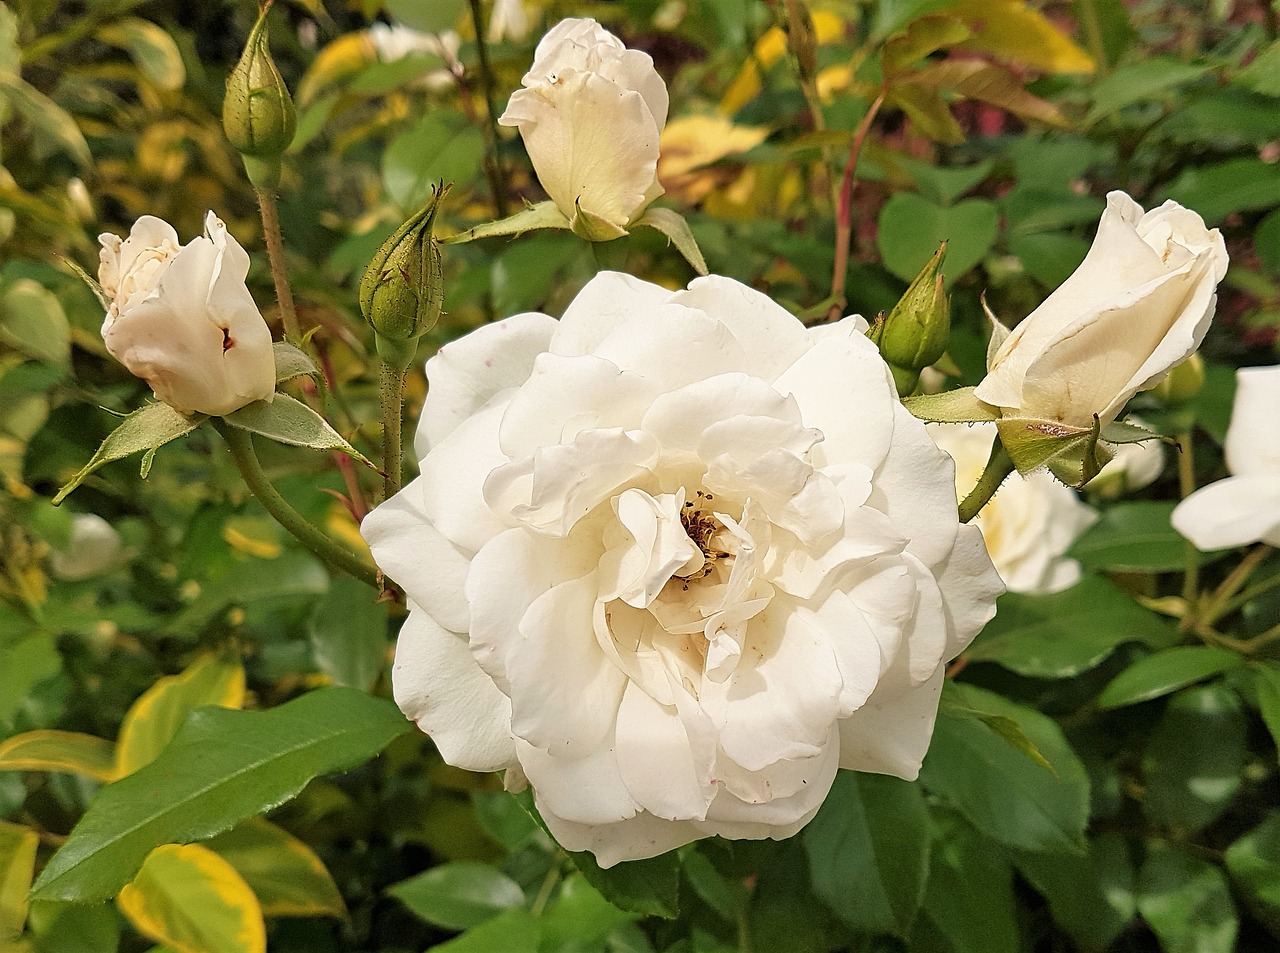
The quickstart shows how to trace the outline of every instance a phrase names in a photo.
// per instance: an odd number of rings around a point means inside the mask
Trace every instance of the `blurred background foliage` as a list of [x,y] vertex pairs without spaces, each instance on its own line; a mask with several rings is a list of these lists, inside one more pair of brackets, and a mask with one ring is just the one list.
[[[147,389],[106,356],[98,331],[103,311],[75,270],[96,271],[96,234],[156,214],[190,238],[213,208],[254,256],[250,283],[270,322],[277,319],[253,196],[219,123],[224,81],[258,12],[248,0],[13,0],[0,6],[0,733],[0,945],[30,953],[324,951],[753,951],[1226,951],[1276,949],[1280,936],[1280,644],[1279,558],[1260,549],[1244,564],[1210,553],[1198,579],[1221,599],[1218,630],[1191,631],[1185,575],[1193,555],[1167,522],[1180,481],[1175,463],[1139,498],[1099,501],[1104,517],[1075,547],[1086,577],[1057,596],[1004,596],[999,615],[956,666],[921,782],[841,774],[819,818],[789,843],[708,842],[607,874],[558,850],[500,781],[446,767],[425,738],[352,699],[388,696],[388,653],[400,613],[298,548],[249,497],[208,428],[146,460],[104,467],[59,509],[49,500]],[[455,186],[438,228],[457,231],[542,197],[518,138],[501,131],[497,178],[485,175],[486,117],[518,85],[540,33],[564,15],[593,16],[654,58],[673,95],[660,170],[670,204],[688,216],[711,270],[752,283],[799,313],[822,308],[830,293],[837,227],[832,198],[858,125],[882,96],[858,165],[847,294],[850,312],[886,311],[943,238],[955,325],[943,372],[966,383],[982,375],[985,338],[979,296],[1008,323],[1025,315],[1082,260],[1109,188],[1124,188],[1147,207],[1173,197],[1224,231],[1231,254],[1200,394],[1176,407],[1142,398],[1149,422],[1197,437],[1191,477],[1217,478],[1236,365],[1274,363],[1280,312],[1280,51],[1277,10],[1265,0],[650,0],[479,2],[494,102],[488,104],[472,5],[463,0],[280,0],[270,13],[272,48],[300,111],[279,194],[294,292],[324,372],[330,421],[371,457],[378,434],[371,340],[356,308],[355,284],[377,246],[444,178]],[[115,904],[27,898],[29,885],[110,781],[144,793],[180,757],[217,766],[228,731],[269,732],[262,713],[326,684],[351,690],[303,766],[265,765],[254,811],[288,802],[208,840],[200,819],[241,820],[226,804],[191,803],[168,839],[142,866],[80,879],[59,895],[116,897]],[[446,316],[419,354],[488,320],[527,309],[557,313],[601,263],[567,231],[448,247]],[[375,482],[340,455],[264,451],[274,481],[300,512],[353,542]],[[692,274],[651,232],[601,255],[675,288]],[[238,720],[195,715],[203,705],[250,710]],[[420,374],[410,379],[411,416],[424,394]]]

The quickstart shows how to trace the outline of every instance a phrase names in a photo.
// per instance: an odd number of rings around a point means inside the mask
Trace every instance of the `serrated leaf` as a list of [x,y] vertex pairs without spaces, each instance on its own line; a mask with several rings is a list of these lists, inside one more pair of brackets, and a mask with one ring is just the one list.
[[66,772],[105,782],[116,780],[120,775],[117,769],[115,745],[108,740],[84,733],[49,729],[41,729],[16,735],[0,743],[0,771],[12,770]]
[[345,904],[328,870],[308,845],[281,828],[261,818],[250,818],[207,842],[208,848],[230,863],[254,892],[265,916],[330,916],[340,918],[346,916]]
[[922,394],[904,398],[902,402],[905,408],[920,420],[938,423],[964,423],[998,420],[1000,415],[998,410],[974,397],[974,387],[963,387],[933,395]]
[[287,342],[282,341],[273,343],[273,350],[275,365],[275,379],[278,384],[297,377],[306,375],[319,378],[320,371],[308,355],[299,348]]
[[316,775],[343,770],[369,759],[410,727],[394,704],[353,689],[333,687],[315,690],[276,708],[258,713],[206,707],[193,711],[168,747],[151,764],[101,790],[59,851],[53,855],[34,887],[32,898],[90,903],[110,898],[131,878],[152,848],[165,843],[185,843],[208,838],[292,798]]
[[149,854],[133,881],[123,887],[116,901],[120,909],[140,933],[181,953],[266,953],[266,933],[262,910],[251,889],[228,862],[200,844],[159,846]]
[[949,206],[940,206],[914,193],[898,192],[891,197],[879,214],[877,242],[887,269],[908,283],[915,278],[922,262],[928,261],[943,241],[948,243],[948,267],[945,279],[948,287],[982,261],[993,246],[998,233],[999,215],[996,204],[984,199],[966,199]]
[[665,235],[697,273],[704,276],[708,274],[707,265],[686,220],[672,209],[650,207],[632,227],[644,226],[653,228]]
[[936,92],[951,92],[969,99],[975,99],[999,107],[1025,120],[1033,120],[1053,128],[1066,129],[1070,124],[1056,105],[1027,91],[1020,77],[1006,68],[974,59],[949,59],[926,66],[915,73],[903,86],[916,86]]
[[1186,540],[1172,527],[1170,516],[1176,504],[1172,501],[1131,501],[1116,504],[1104,510],[1098,520],[1072,545],[1067,555],[1079,561],[1085,571],[1098,570],[1155,573],[1185,569],[1187,556]]
[[519,885],[497,869],[477,862],[454,862],[435,867],[417,876],[392,885],[386,890],[417,916],[429,923],[452,930],[467,930],[492,918],[505,910],[518,908],[525,903],[525,894]]
[[28,891],[34,872],[34,867],[39,840],[37,833],[30,828],[0,820],[0,946],[22,932],[27,917]]
[[181,89],[186,79],[185,67],[178,46],[170,34],[159,25],[139,17],[126,17],[104,25],[98,29],[97,36],[102,42],[125,49],[140,71],[159,88],[171,91]]
[[387,667],[387,626],[388,610],[386,602],[377,602],[368,586],[344,574],[333,579],[327,592],[316,604],[308,625],[308,632],[313,656],[319,669],[339,684],[369,690]]
[[921,16],[910,22],[905,29],[891,37],[885,42],[882,57],[882,70],[886,77],[890,78],[937,51],[960,43],[971,35],[971,30],[963,21],[954,16],[943,14]]
[[306,405],[288,395],[276,393],[271,401],[255,401],[224,417],[225,422],[237,428],[286,444],[325,451],[340,450],[361,461],[368,462],[366,458],[331,427],[321,415]]
[[1011,867],[997,846],[953,816],[935,813],[937,830],[922,913],[913,930],[911,948],[920,951],[948,950],[952,953],[1018,953],[1020,948]]
[[644,860],[624,862],[603,870],[588,852],[572,852],[570,856],[587,881],[609,902],[623,911],[672,919],[679,914],[679,860],[674,851]]
[[1093,104],[1084,120],[1084,125],[1088,126],[1107,116],[1111,115],[1128,105],[1161,97],[1176,87],[1196,80],[1208,72],[1209,66],[1204,63],[1187,63],[1164,56],[1153,56],[1119,68],[1098,82],[1093,89]]
[[130,774],[153,760],[170,741],[191,711],[206,704],[228,708],[242,708],[245,695],[245,672],[239,661],[206,654],[178,675],[162,677],[134,702],[124,716],[116,747],[116,773],[119,778]]
[[121,424],[106,437],[90,461],[66,484],[60,489],[53,499],[55,505],[60,503],[93,472],[105,464],[142,451],[153,450],[192,431],[206,419],[205,415],[183,415],[162,402],[153,402],[126,416]]
[[1177,646],[1155,653],[1132,664],[1113,679],[1107,686],[1097,700],[1098,707],[1105,709],[1122,707],[1154,699],[1244,665],[1244,659],[1236,653],[1214,646]]
[[553,201],[546,201],[528,207],[504,219],[470,228],[444,240],[447,243],[463,243],[483,238],[499,236],[515,236],[528,231],[549,228],[566,230],[571,228],[569,220],[559,209]]

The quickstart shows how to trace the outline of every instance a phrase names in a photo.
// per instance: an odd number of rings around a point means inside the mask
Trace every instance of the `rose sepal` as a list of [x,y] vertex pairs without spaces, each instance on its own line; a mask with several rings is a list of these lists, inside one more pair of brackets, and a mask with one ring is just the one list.
[[303,376],[308,376],[320,379],[320,370],[306,353],[288,342],[281,341],[273,343],[273,352],[275,363],[275,380],[277,384]]
[[975,388],[971,386],[955,389],[937,394],[923,394],[903,398],[902,402],[905,408],[920,420],[935,423],[969,423],[1000,420],[999,410],[979,400],[974,394]]
[[571,224],[569,220],[551,200],[528,205],[523,210],[503,219],[472,227],[442,240],[451,244],[459,244],[483,238],[502,236],[517,236],[529,231],[550,228],[570,230]]
[[341,451],[371,466],[371,462],[345,439],[318,413],[299,401],[285,394],[276,393],[271,401],[255,401],[222,418],[228,425],[284,444],[326,451]]
[[[942,269],[948,247],[945,240],[914,279],[887,316],[879,315],[866,334],[876,344],[888,364],[908,373],[894,376],[898,380],[900,393],[911,393],[902,387],[908,382],[914,388],[920,370],[940,360],[947,348],[950,330],[950,309],[943,283]],[[910,372],[916,372],[914,381]]]
[[1090,481],[1113,456],[1100,441],[1101,429],[1099,418],[1095,415],[1092,427],[1086,429],[1075,427],[1056,421],[1019,417],[1003,417],[996,421],[1000,439],[1018,471],[1024,475],[1046,466],[1056,478],[1068,486],[1080,488]]
[[655,229],[665,236],[676,248],[698,275],[708,275],[708,269],[706,263],[686,220],[675,210],[650,206],[640,218],[633,223],[632,227],[647,227]]

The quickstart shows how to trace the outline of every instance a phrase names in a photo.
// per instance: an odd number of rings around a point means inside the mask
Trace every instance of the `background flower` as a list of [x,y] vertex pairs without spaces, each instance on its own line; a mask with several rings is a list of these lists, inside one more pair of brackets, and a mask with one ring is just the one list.
[[1175,508],[1171,518],[1174,527],[1201,550],[1221,549],[1260,541],[1280,546],[1280,418],[1276,415],[1280,402],[1280,366],[1239,369],[1237,373],[1237,390],[1225,442],[1226,464],[1232,475],[1194,492]]
[[412,610],[400,637],[393,679],[398,703],[432,736],[446,761],[473,770],[506,769],[508,785],[531,781],[542,816],[565,848],[593,850],[603,865],[653,855],[707,835],[788,837],[816,814],[839,766],[915,778],[930,738],[946,661],[961,651],[991,615],[1000,585],[976,530],[957,521],[952,464],[899,402],[887,368],[854,317],[810,332],[773,301],[730,279],[709,277],[676,294],[627,276],[603,272],[584,288],[559,322],[540,314],[518,315],[450,343],[428,363],[429,395],[418,436],[422,475],[362,524],[379,565],[406,590]]
[[[1011,473],[993,498],[972,521],[982,532],[992,563],[1010,591],[1029,594],[1046,594],[1060,591],[1074,585],[1082,576],[1078,562],[1064,555],[1077,538],[1096,520],[1097,514],[1079,499],[1075,492],[1054,479],[1046,470],[1025,474]],[[996,432],[995,424],[928,424],[927,429],[936,444],[956,461],[956,492],[962,497],[974,487],[989,457]]]

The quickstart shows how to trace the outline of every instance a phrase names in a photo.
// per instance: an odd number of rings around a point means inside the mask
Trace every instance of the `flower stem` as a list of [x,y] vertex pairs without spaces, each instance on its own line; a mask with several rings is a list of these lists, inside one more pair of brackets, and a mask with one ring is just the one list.
[[[1192,437],[1192,433],[1188,431],[1178,435],[1177,444],[1179,449],[1178,462],[1179,488],[1181,498],[1185,499],[1195,491],[1195,468]],[[1194,605],[1198,595],[1199,551],[1189,540],[1185,545],[1186,567],[1183,580],[1182,595],[1188,607],[1187,619],[1195,619]]]
[[300,542],[334,569],[346,572],[376,589],[382,590],[377,569],[315,527],[293,508],[276,490],[263,470],[254,450],[251,434],[227,424],[219,418],[210,419],[225,441],[236,465],[247,486],[271,516]]
[[384,360],[380,362],[380,384],[382,427],[383,500],[388,499],[400,490],[401,483],[402,461],[402,430],[403,396],[405,369]]
[[863,143],[885,99],[883,90],[872,103],[855,132],[850,144],[850,152],[843,174],[836,207],[836,242],[830,300],[827,316],[828,321],[838,320],[843,314],[847,301],[845,293],[849,258],[852,246],[852,199],[856,169]]
[[1004,481],[1014,470],[1014,463],[998,437],[994,443],[988,461],[974,488],[959,505],[959,518],[962,523],[969,523],[991,499]]
[[486,105],[486,116],[482,128],[486,146],[485,167],[495,210],[498,218],[505,218],[508,214],[506,187],[498,153],[497,118],[494,99],[494,82],[486,42],[480,0],[469,0],[471,17],[476,37],[476,45],[481,82]]
[[1259,563],[1268,556],[1272,548],[1265,544],[1261,544],[1247,554],[1241,561],[1227,576],[1208,600],[1201,618],[1207,624],[1212,625],[1234,608],[1254,598],[1250,592],[1246,592],[1242,601],[1236,602],[1233,598],[1242,587]]
[[300,348],[303,343],[296,310],[288,278],[285,262],[277,201],[273,189],[255,188],[262,220],[270,267],[280,308],[285,340]]

